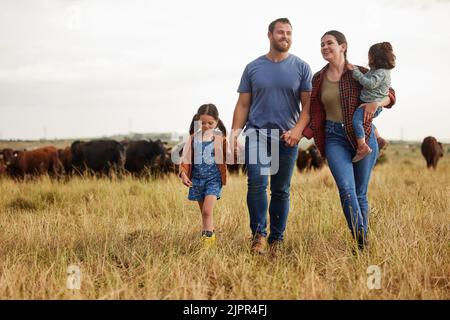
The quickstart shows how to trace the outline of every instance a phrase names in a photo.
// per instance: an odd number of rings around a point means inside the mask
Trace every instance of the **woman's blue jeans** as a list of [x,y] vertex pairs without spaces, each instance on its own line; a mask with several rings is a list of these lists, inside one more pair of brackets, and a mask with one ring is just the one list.
[[[264,168],[271,166],[264,161],[260,161],[260,149],[264,151],[271,156],[271,143],[275,143],[270,138],[256,132],[257,143],[249,143],[250,136],[246,137],[245,151],[248,180],[247,202],[250,218],[250,226],[253,236],[258,233],[266,237],[267,233],[266,229],[267,223],[267,209],[269,209],[270,221],[270,233],[268,241],[270,243],[276,240],[283,240],[283,236],[286,226],[289,211],[290,201],[290,184],[298,152],[298,146],[290,147],[285,145],[284,141],[275,141],[279,146],[278,169],[276,173],[271,174],[264,173]],[[270,174],[270,204],[268,206],[267,189]],[[248,161],[253,158],[249,155],[252,153],[253,155],[257,154],[257,161]],[[275,161],[272,156],[270,161]]]
[[365,237],[367,237],[369,213],[369,209],[367,195],[369,180],[378,155],[378,145],[374,133],[373,126],[370,136],[368,145],[373,151],[363,159],[355,163],[351,162],[356,152],[351,145],[347,137],[343,124],[330,121],[326,121],[326,143],[325,147],[327,162],[338,187],[341,203],[348,226],[355,237],[363,231]]

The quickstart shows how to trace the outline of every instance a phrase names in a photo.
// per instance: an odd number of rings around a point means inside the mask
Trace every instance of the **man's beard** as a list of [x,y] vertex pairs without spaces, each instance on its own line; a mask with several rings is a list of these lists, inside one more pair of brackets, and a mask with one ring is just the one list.
[[[272,44],[273,48],[278,51],[283,53],[288,51],[290,49],[291,45],[291,43],[290,42],[286,42],[289,44],[286,46],[282,46],[279,42],[275,41]],[[284,42],[283,40],[282,42]]]

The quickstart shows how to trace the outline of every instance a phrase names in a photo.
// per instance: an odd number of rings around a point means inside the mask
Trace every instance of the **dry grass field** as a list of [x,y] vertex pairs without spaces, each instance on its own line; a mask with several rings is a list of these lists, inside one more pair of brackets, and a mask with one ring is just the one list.
[[[370,225],[370,250],[356,255],[352,253],[353,243],[340,207],[337,189],[327,167],[320,171],[301,174],[295,172],[292,183],[291,206],[284,249],[278,258],[252,255],[249,250],[249,220],[246,205],[246,177],[234,175],[223,191],[223,198],[217,202],[214,219],[218,240],[217,247],[209,251],[201,250],[200,241],[201,222],[197,204],[187,200],[187,190],[175,176],[158,179],[139,180],[129,177],[122,179],[75,178],[68,181],[52,181],[47,177],[35,181],[15,182],[9,179],[0,179],[0,299],[450,299],[450,158],[447,151],[435,171],[427,170],[419,149],[392,145],[387,152],[387,162],[375,168],[369,191],[371,208]],[[379,267],[380,289],[368,289],[368,267],[372,265]],[[70,290],[67,285],[69,265],[75,265],[79,272],[80,288]]]

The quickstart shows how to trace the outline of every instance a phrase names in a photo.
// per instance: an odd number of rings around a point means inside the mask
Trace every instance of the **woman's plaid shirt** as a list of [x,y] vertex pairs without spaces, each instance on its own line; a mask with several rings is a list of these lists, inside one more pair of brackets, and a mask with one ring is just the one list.
[[[329,66],[328,63],[325,67],[314,75],[312,81],[313,86],[311,96],[311,118],[310,125],[304,130],[303,135],[309,139],[313,137],[315,142],[323,157],[325,157],[325,131],[326,115],[325,110],[321,101],[321,91],[322,81]],[[352,146],[356,149],[357,145],[356,139],[353,128],[352,121],[354,111],[363,103],[360,99],[360,95],[362,87],[352,76],[352,72],[347,70],[341,77],[339,84],[340,97],[342,108],[343,123],[348,139]],[[391,108],[395,103],[396,98],[394,89],[389,88],[389,96],[391,103],[385,108]],[[372,117],[369,121],[364,123],[364,127],[367,141],[371,132]],[[366,73],[368,69],[358,66],[361,72]]]

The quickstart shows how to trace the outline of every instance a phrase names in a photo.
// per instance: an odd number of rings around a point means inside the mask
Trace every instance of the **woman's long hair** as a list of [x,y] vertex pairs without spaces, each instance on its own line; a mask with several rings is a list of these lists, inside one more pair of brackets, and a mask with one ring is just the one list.
[[323,34],[322,38],[326,35],[330,35],[334,37],[339,45],[344,44],[346,45],[346,49],[344,52],[344,56],[346,64],[347,62],[347,54],[348,44],[346,38],[344,34],[336,30],[330,30]]

